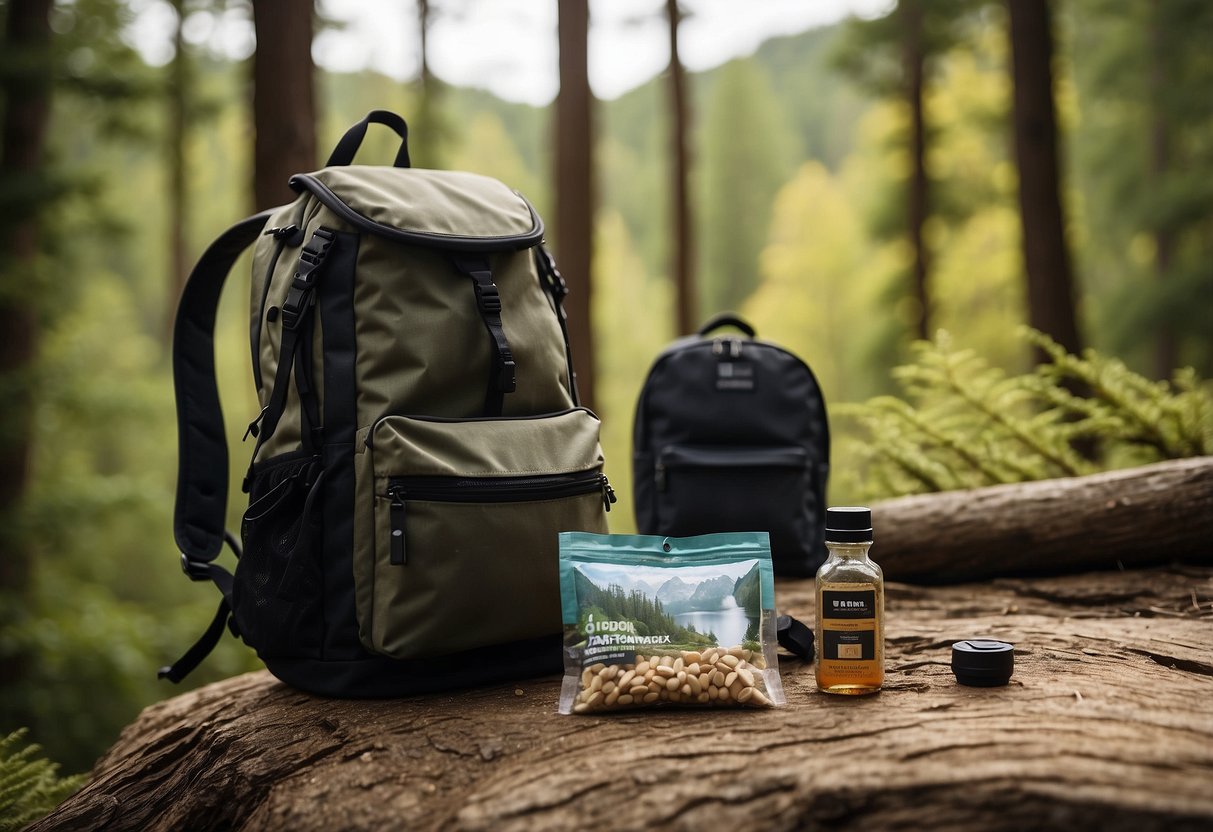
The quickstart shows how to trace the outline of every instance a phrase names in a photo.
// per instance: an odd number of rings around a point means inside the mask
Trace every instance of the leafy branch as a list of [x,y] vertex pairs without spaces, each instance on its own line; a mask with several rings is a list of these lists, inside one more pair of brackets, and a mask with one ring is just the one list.
[[[1213,394],[1191,368],[1179,369],[1170,382],[1154,382],[1131,371],[1120,361],[1087,349],[1082,356],[1071,355],[1042,333],[1024,327],[1021,334],[1025,341],[1043,348],[1050,360],[1025,374],[1007,375],[971,350],[955,348],[946,332],[940,332],[935,341],[914,344],[914,362],[892,371],[905,397],[881,396],[859,405],[841,405],[836,412],[859,423],[865,437],[850,447],[859,460],[867,498],[944,490],[1082,474],[1157,460],[1213,453]],[[1080,441],[1088,447],[1084,455],[1074,449]],[[1075,395],[1073,387],[1080,387],[1088,395]]]
[[84,775],[62,778],[58,776],[58,765],[40,756],[42,748],[34,743],[19,749],[27,732],[23,727],[0,739],[0,832],[14,832],[43,817],[83,784]]

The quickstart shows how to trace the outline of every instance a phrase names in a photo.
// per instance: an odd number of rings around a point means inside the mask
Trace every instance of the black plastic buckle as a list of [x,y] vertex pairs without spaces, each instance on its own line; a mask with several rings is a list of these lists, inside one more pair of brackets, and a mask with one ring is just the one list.
[[335,239],[335,233],[322,227],[316,229],[308,243],[303,248],[300,254],[301,261],[318,267],[327,255],[328,251]]
[[541,247],[540,250],[542,259],[545,266],[549,279],[549,287],[552,294],[560,301],[569,294],[568,285],[557,267],[554,259],[550,253],[545,249]]
[[516,388],[516,365],[511,356],[505,356],[499,366],[497,376],[497,388],[500,392],[507,393],[515,392]]
[[305,311],[314,301],[312,295],[318,270],[323,263],[335,238],[334,233],[324,228],[318,228],[300,253],[299,265],[285,299],[280,309],[283,329],[293,330],[297,328]]
[[281,308],[281,317],[283,329],[292,330],[297,328],[302,317],[303,312],[312,303],[312,292],[314,288],[312,272],[317,268],[313,265],[296,273],[290,288]]
[[502,307],[499,290],[490,278],[483,282],[478,278],[475,283],[475,292],[478,306],[482,313],[500,314]]
[[188,555],[183,553],[181,556],[181,566],[183,573],[189,577],[191,581],[204,581],[210,579],[209,566],[208,562],[192,560]]

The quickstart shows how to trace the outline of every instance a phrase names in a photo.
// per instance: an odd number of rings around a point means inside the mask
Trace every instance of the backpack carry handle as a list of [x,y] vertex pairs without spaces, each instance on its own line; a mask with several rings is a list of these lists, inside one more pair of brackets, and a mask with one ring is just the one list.
[[756,331],[754,327],[734,313],[725,312],[715,315],[703,324],[696,333],[701,336],[706,336],[711,332],[722,327],[729,326],[735,327],[748,337],[752,338],[756,336]]
[[393,164],[397,168],[409,168],[411,164],[407,145],[408,137],[408,129],[405,120],[395,113],[383,110],[372,110],[360,121],[350,127],[337,144],[326,163],[326,167],[333,166],[345,166],[351,164],[366,134],[369,124],[380,124],[390,128],[400,136],[401,144]]

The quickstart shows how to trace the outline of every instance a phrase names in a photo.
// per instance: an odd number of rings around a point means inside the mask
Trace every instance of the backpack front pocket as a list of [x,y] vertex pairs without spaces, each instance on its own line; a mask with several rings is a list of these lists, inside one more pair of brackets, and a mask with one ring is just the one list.
[[558,532],[571,530],[606,531],[605,512],[614,496],[602,472],[597,417],[581,408],[543,417],[455,420],[395,416],[382,419],[370,430],[367,453],[373,474],[373,547],[361,547],[373,562],[356,564],[356,579],[372,582],[368,592],[358,591],[360,630],[367,647],[395,658],[419,658],[559,633]]
[[659,455],[654,470],[657,521],[660,534],[678,536],[740,531],[766,531],[770,533],[772,554],[776,561],[796,559],[811,547],[808,535],[809,501],[813,498],[810,486],[808,457],[804,448],[792,446],[704,446],[676,445],[664,448]]

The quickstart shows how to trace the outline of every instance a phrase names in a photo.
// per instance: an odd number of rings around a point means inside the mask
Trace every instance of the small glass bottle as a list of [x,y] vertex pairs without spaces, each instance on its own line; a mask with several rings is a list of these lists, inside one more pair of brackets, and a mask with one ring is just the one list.
[[879,691],[883,683],[884,635],[884,582],[882,570],[867,556],[873,540],[870,509],[862,507],[827,508],[825,538],[829,556],[817,572],[816,679],[820,691],[833,694],[858,695]]

